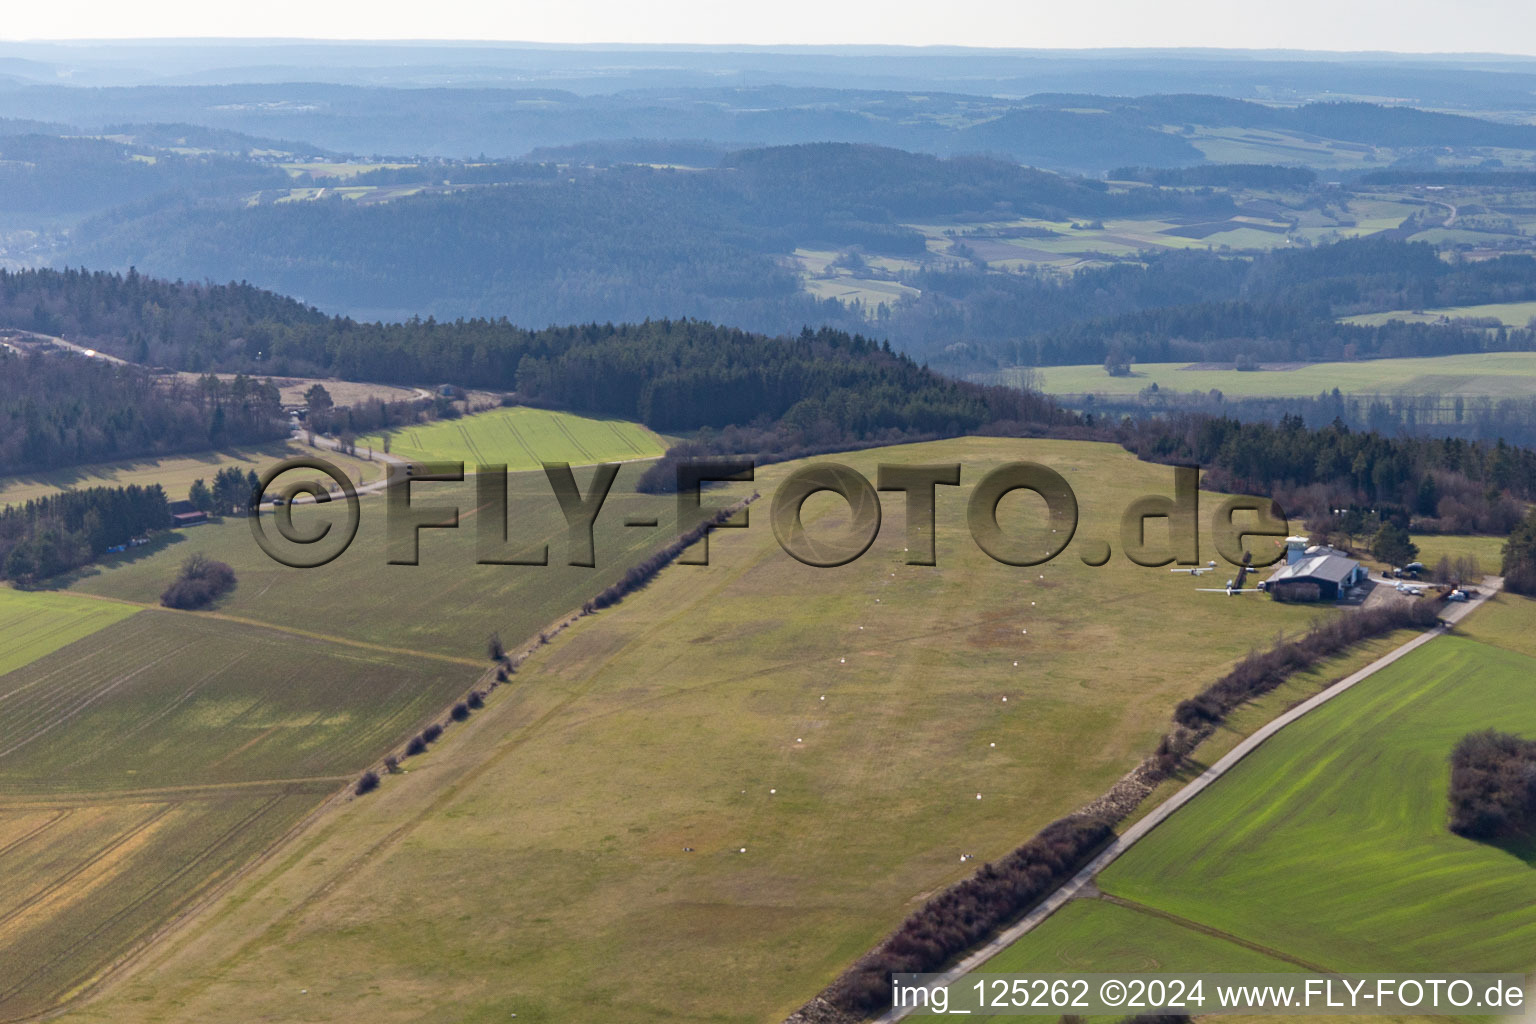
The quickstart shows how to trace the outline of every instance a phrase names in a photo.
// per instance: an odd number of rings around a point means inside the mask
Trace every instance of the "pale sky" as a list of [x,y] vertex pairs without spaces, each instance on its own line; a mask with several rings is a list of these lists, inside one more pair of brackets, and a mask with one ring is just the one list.
[[853,3],[834,0],[542,0],[537,2],[478,0],[284,0],[4,0],[0,37],[7,40],[213,37],[351,39],[415,39],[600,43],[832,44],[958,45],[1035,48],[1184,47],[1536,54],[1536,2],[1525,0],[1005,0],[886,0]]

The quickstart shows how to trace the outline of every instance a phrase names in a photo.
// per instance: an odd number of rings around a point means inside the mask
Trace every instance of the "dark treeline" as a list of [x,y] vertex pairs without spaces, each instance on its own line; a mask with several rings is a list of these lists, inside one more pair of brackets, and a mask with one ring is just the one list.
[[881,944],[858,961],[827,989],[822,998],[850,1021],[862,1020],[891,1005],[891,974],[935,972],[1017,918],[1078,871],[1100,849],[1114,837],[1111,824],[1098,817],[1075,815],[1055,821],[1014,851],[930,899]]
[[1372,171],[1355,179],[1355,184],[1370,186],[1394,186],[1417,185],[1526,188],[1536,187],[1536,172],[1523,171],[1452,169],[1428,168],[1408,168]]
[[1264,164],[1206,164],[1180,168],[1122,167],[1110,172],[1110,179],[1120,181],[1140,181],[1161,186],[1178,187],[1304,188],[1316,184],[1318,174],[1309,168]]
[[448,380],[466,386],[515,391],[525,399],[634,419],[661,430],[780,422],[826,439],[870,437],[886,431],[954,434],[997,421],[1066,422],[1073,418],[1039,395],[960,382],[939,375],[869,339],[826,328],[775,338],[689,320],[666,320],[624,325],[592,324],[527,331],[501,321],[417,322],[383,325],[326,317],[311,308],[245,285],[199,286],[161,282],[133,273],[125,276],[78,271],[0,272],[0,318],[9,316],[130,357],[220,369],[264,368],[269,373],[321,375],[386,382]]
[[1439,603],[1419,601],[1408,603],[1395,603],[1318,622],[1303,636],[1292,642],[1283,642],[1265,652],[1250,652],[1235,668],[1195,696],[1180,703],[1173,714],[1177,731],[1164,738],[1158,756],[1182,758],[1238,708],[1250,700],[1272,691],[1292,675],[1304,671],[1366,639],[1401,629],[1428,629],[1438,622]]
[[[630,568],[621,579],[610,585],[583,605],[583,614],[591,614],[617,604],[629,595],[641,589],[665,568],[676,560],[689,547],[703,539],[709,531],[732,518],[759,496],[755,494],[750,498],[740,502],[731,508],[719,510],[704,521],[692,526],[671,543]],[[494,643],[499,646],[498,637]]]
[[1121,97],[1080,94],[1050,94],[1029,97],[1029,102],[1069,108],[1100,108],[1145,125],[1181,124],[1226,125],[1249,128],[1266,128],[1395,148],[1446,147],[1485,147],[1536,148],[1536,126],[1496,122],[1468,116],[1362,102],[1314,102],[1295,107],[1283,107],[1210,95],[1172,94]]
[[1196,464],[1205,467],[1205,487],[1242,494],[1263,494],[1278,498],[1288,515],[1305,517],[1315,533],[1334,532],[1335,509],[1366,505],[1377,509],[1382,518],[1412,519],[1422,528],[1459,532],[1507,534],[1521,518],[1521,503],[1536,500],[1536,452],[1503,442],[1475,442],[1457,438],[1410,438],[1355,431],[1339,423],[1311,431],[1299,418],[1287,417],[1279,423],[1245,423],[1229,418],[1179,414],[1162,418],[1122,422],[1116,437],[1137,456],[1157,462]]
[[1370,327],[1338,323],[1337,318],[1365,312],[1528,299],[1536,295],[1530,257],[1512,256],[1477,263],[1447,264],[1430,245],[1372,237],[1242,259],[1206,252],[1170,253],[1066,276],[1042,272],[1007,274],[980,271],[928,270],[902,278],[921,294],[877,312],[877,324],[910,351],[929,352],[934,363],[957,369],[995,364],[1042,366],[1104,362],[1107,356],[1144,361],[1234,361],[1241,357],[1269,361],[1522,349],[1533,347],[1529,331],[1485,330],[1467,325],[1392,324]]
[[98,487],[59,493],[0,510],[0,576],[26,585],[77,568],[113,548],[123,546],[151,532],[171,527],[168,499],[159,485],[144,487],[135,485],[123,488]]
[[1481,840],[1492,840],[1527,837],[1536,821],[1536,742],[1490,729],[1464,737],[1453,750],[1450,790],[1451,830],[1464,837]]
[[789,427],[865,438],[886,430],[967,433],[993,421],[1071,421],[1047,397],[1007,389],[976,386],[943,377],[869,339],[829,329],[804,330],[796,337],[771,338],[693,321],[663,321],[644,324],[550,329],[535,336],[549,348],[550,355],[530,355],[517,370],[518,392],[534,398],[635,419],[661,430],[779,421]]
[[193,382],[155,377],[141,370],[73,356],[35,355],[19,356],[0,350],[0,475],[87,463],[259,442],[284,437],[289,430],[281,413],[277,389],[268,382],[242,377],[226,383],[209,376]]
[[1142,362],[1256,362],[1323,361],[1434,356],[1495,351],[1529,351],[1536,347],[1536,335],[1525,329],[1489,331],[1481,328],[1394,320],[1377,326],[1337,323],[1331,315],[1287,304],[1229,301],[1147,310],[1107,320],[1077,324],[1018,346],[1031,365],[1047,366],[1132,358]]
[[[1338,323],[1336,318],[1369,311],[1523,300],[1536,296],[1536,277],[1529,257],[1511,256],[1476,263],[1448,264],[1427,244],[1366,237],[1307,250],[1277,252],[1246,261],[1226,260],[1208,253],[1158,257],[1146,268],[1118,268],[1062,283],[1046,277],[1011,286],[1020,305],[1018,338],[1000,351],[1012,363],[1038,366],[1100,362],[1110,355],[1147,362],[1183,360],[1232,362],[1241,357],[1271,361],[1363,358],[1529,349],[1536,345],[1530,332],[1396,322],[1374,327]],[[1162,299],[1142,294],[1155,276],[1164,286]],[[978,287],[1001,289],[1009,278],[987,275],[997,281],[978,281]],[[1026,303],[1029,292],[1038,292],[1037,301]]]
[[1228,397],[1219,392],[1186,392],[1148,388],[1136,397],[1085,395],[1077,403],[1100,419],[1167,415],[1174,412],[1196,413],[1251,422],[1278,422],[1286,416],[1298,417],[1309,427],[1317,430],[1338,421],[1352,429],[1394,435],[1449,437],[1488,441],[1504,440],[1522,447],[1536,447],[1536,397],[1510,398],[1447,396],[1432,393],[1370,395],[1333,392],[1311,397]]

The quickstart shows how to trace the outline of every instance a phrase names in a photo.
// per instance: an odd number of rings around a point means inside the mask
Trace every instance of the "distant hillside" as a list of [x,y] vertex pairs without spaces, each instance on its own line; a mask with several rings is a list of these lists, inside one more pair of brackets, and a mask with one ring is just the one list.
[[819,144],[737,152],[709,171],[671,171],[632,166],[556,175],[550,165],[513,164],[386,170],[359,177],[359,182],[518,179],[512,184],[363,204],[340,200],[251,206],[243,201],[163,204],[123,211],[83,225],[71,240],[68,262],[192,279],[244,280],[362,316],[504,316],[523,325],[693,316],[778,334],[821,322],[868,329],[862,314],[809,295],[783,257],[797,249],[858,248],[867,253],[924,257],[926,237],[901,223],[912,218],[997,216],[1106,217],[1165,212],[1170,216],[1225,217],[1233,211],[1229,196],[1147,188],[1128,192],[981,157],[949,159],[866,146]]
[[662,431],[785,421],[824,441],[966,432],[995,422],[1049,424],[1073,421],[1047,398],[998,387],[983,387],[946,378],[867,338],[828,329],[775,338],[691,320],[555,327],[532,331],[489,320],[368,324],[329,316],[289,299],[246,285],[213,286],[80,271],[0,272],[0,322],[62,334],[106,352],[186,369],[337,376],[347,379],[410,383],[446,380],[466,386],[516,391],[525,399],[635,419]]

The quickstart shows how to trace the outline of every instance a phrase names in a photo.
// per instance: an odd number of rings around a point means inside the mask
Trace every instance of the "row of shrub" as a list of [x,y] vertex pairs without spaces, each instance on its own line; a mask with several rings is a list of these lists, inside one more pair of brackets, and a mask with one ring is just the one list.
[[[750,498],[719,511],[682,535],[678,539],[632,568],[620,579],[583,605],[583,614],[589,614],[616,604],[626,596],[642,587],[664,567],[677,559],[688,547],[702,539],[708,531],[729,519],[759,495],[755,494]],[[487,641],[487,654],[497,666],[492,688],[507,681],[516,665],[497,632],[492,632]],[[434,722],[407,742],[404,757],[411,757],[424,753],[443,733],[443,725]],[[466,699],[452,706],[448,716],[455,722],[465,722],[473,712],[483,708],[486,691],[473,690]],[[377,788],[381,780],[375,771],[369,770],[360,777],[354,788],[355,795],[361,796]],[[392,756],[385,761],[388,770],[392,772],[398,767],[398,759]],[[551,633],[541,632],[539,638],[541,644],[550,642]]]
[[730,519],[759,495],[755,493],[751,497],[729,508],[720,510],[683,534],[670,544],[629,569],[622,578],[583,604],[583,614],[590,614],[618,603],[625,597],[643,587],[663,569],[674,561],[689,547],[704,538],[709,531]]
[[1428,628],[1438,623],[1440,603],[1435,601],[1394,602],[1383,607],[1346,614],[1314,624],[1306,634],[1294,640],[1280,642],[1266,652],[1251,651],[1235,668],[1197,695],[1178,704],[1173,717],[1176,725],[1203,735],[1244,702],[1272,691],[1291,675],[1307,669],[1361,641],[1402,628]]
[[853,965],[828,991],[825,998],[836,1008],[850,1014],[873,1014],[890,1005],[892,973],[925,973],[937,971],[952,958],[968,950],[1024,913],[1084,866],[1088,860],[1113,838],[1112,823],[1102,818],[1074,815],[1058,820],[997,863],[988,863],[974,874],[929,900],[876,948]]

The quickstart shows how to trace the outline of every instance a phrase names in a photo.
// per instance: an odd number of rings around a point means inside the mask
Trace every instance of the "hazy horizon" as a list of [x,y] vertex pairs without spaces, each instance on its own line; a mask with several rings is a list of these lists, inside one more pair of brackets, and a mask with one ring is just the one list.
[[[1293,5],[1177,0],[1154,6],[1122,0],[1091,6],[1004,5],[972,0],[936,7],[913,0],[893,0],[881,5],[831,5],[799,0],[758,8],[679,0],[641,5],[605,0],[546,7],[491,10],[469,0],[443,0],[426,17],[419,6],[400,3],[340,4],[319,8],[294,0],[274,0],[258,9],[173,0],[118,7],[87,0],[68,0],[13,10],[0,38],[7,42],[219,41],[414,42],[606,46],[951,46],[1005,50],[1214,49],[1355,54],[1536,56],[1536,7],[1513,0],[1472,0],[1447,20],[1443,4],[1409,0],[1384,18],[1379,5],[1305,0]],[[278,25],[303,29],[288,37],[271,32]]]

